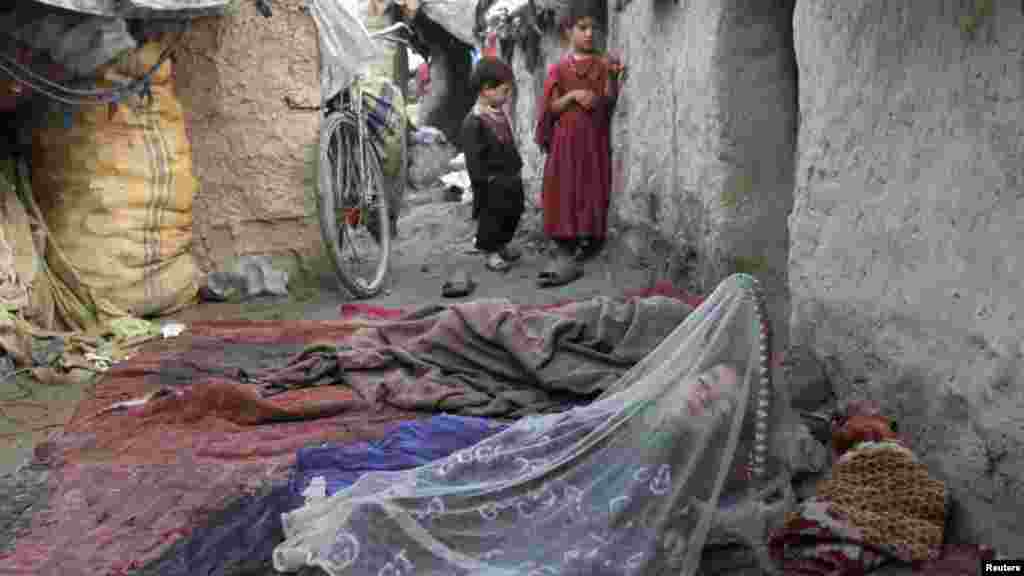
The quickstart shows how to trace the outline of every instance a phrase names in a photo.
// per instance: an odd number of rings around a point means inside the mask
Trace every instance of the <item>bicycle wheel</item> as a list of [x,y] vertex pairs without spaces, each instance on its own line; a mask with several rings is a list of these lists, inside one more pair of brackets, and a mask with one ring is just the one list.
[[333,263],[340,283],[355,298],[371,298],[381,291],[388,272],[391,240],[391,198],[384,186],[380,155],[368,136],[363,142],[365,162],[361,165],[366,174],[361,173],[358,153],[359,141],[355,114],[350,111],[331,113],[324,121],[320,133],[320,153],[318,183],[318,215],[325,248]]

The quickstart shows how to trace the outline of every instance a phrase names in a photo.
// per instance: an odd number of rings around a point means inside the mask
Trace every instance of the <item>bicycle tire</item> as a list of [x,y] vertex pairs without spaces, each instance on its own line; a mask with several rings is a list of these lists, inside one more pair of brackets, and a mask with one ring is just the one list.
[[[353,111],[348,110],[329,114],[321,125],[318,173],[318,215],[324,246],[331,260],[340,283],[355,298],[363,299],[374,297],[382,291],[389,269],[391,246],[391,196],[385,188],[379,152],[368,133],[363,143],[370,186],[369,194],[376,200],[371,207],[366,205],[367,191],[361,189],[363,180],[358,171],[357,148],[358,144],[357,117]],[[370,232],[379,248],[380,258],[369,278],[364,278],[346,269],[345,249],[355,250],[349,228],[354,231],[361,227]],[[352,224],[349,219],[352,210],[358,210],[358,223]],[[371,229],[375,220],[378,227],[376,231]]]

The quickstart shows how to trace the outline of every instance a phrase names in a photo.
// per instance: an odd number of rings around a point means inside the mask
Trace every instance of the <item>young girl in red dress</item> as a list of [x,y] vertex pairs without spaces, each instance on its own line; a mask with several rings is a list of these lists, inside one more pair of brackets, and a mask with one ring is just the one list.
[[576,0],[563,24],[563,31],[568,35],[571,51],[549,69],[541,102],[535,140],[546,155],[542,201],[545,233],[556,245],[555,257],[541,274],[539,280],[542,287],[568,284],[582,275],[581,261],[597,253],[605,240],[610,199],[611,177],[610,122],[624,76],[624,66],[616,59],[597,53],[594,46],[595,20],[590,2]]

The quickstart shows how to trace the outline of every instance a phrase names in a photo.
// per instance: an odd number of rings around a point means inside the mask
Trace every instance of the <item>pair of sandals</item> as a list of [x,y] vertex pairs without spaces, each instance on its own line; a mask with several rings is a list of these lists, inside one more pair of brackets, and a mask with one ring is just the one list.
[[563,286],[571,283],[583,276],[583,269],[581,263],[575,258],[564,254],[560,254],[552,259],[538,275],[537,283],[539,287],[544,288]]

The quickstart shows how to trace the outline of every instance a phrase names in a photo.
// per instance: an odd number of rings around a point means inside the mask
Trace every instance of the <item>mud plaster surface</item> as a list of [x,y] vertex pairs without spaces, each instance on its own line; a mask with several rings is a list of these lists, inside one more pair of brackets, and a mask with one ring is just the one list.
[[275,0],[273,18],[260,17],[252,2],[240,2],[228,16],[195,20],[188,34],[186,46],[176,57],[176,90],[183,104],[194,151],[194,167],[201,186],[194,205],[194,252],[201,267],[208,272],[213,265],[246,253],[283,254],[319,252],[319,237],[308,185],[310,152],[317,141],[319,92],[319,51],[314,20],[303,10],[303,0]]

